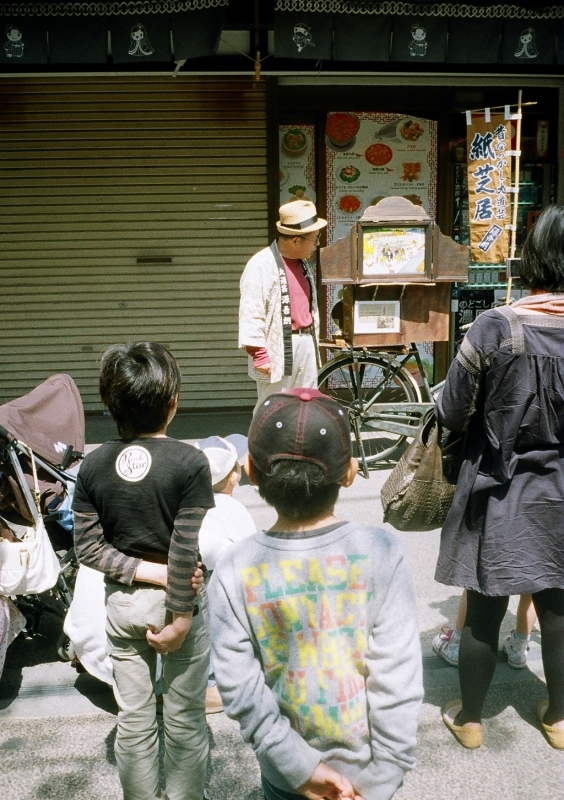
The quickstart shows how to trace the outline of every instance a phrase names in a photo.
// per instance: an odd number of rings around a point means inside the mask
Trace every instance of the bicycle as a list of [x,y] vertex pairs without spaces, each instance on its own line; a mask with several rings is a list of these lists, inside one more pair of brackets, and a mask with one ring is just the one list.
[[[341,345],[326,342],[321,345],[341,352],[319,371],[318,386],[321,391],[339,401],[348,411],[354,442],[353,452],[359,459],[363,475],[368,479],[368,466],[387,458],[408,439],[416,435],[424,417],[434,406],[434,396],[444,383],[430,387],[418,350],[414,342],[408,347],[388,348],[382,351],[345,344]],[[421,380],[421,388],[406,366],[407,362],[414,357]]]

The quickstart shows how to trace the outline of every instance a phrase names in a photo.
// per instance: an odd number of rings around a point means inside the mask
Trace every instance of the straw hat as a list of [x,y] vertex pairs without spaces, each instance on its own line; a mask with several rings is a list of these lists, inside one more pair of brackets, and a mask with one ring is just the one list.
[[277,228],[280,233],[290,235],[301,235],[310,232],[316,231],[326,227],[327,221],[318,217],[316,208],[314,202],[303,200],[293,201],[281,206],[279,210],[280,219],[277,223]]

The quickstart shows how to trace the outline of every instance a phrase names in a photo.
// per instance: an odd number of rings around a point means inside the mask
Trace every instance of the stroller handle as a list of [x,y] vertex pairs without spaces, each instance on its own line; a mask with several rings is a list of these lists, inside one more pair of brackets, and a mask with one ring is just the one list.
[[9,433],[9,432],[4,426],[0,425],[0,438],[4,439],[6,442],[10,442],[12,438]]

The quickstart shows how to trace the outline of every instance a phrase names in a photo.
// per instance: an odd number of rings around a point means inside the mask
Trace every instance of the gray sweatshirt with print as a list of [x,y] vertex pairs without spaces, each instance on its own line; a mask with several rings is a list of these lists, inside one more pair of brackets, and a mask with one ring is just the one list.
[[348,777],[365,800],[389,800],[401,784],[405,772],[415,766],[414,752],[419,712],[423,696],[421,653],[411,578],[400,541],[384,530],[346,522],[334,529],[308,533],[307,538],[283,538],[261,532],[233,546],[220,559],[209,586],[214,670],[227,715],[239,721],[243,738],[253,746],[263,774],[275,787],[292,792],[308,780],[321,760]]

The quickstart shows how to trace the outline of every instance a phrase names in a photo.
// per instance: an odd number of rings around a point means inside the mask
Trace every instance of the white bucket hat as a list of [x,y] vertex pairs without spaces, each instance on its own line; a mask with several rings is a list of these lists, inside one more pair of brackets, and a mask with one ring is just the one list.
[[234,468],[236,463],[241,463],[248,451],[247,442],[247,437],[237,434],[233,434],[225,438],[217,436],[211,436],[197,442],[196,446],[205,454],[209,462],[211,471],[212,483],[214,486],[227,477]]
[[327,221],[318,217],[316,207],[313,202],[304,200],[298,200],[287,203],[279,208],[279,212],[280,220],[276,223],[278,232],[289,235],[300,235],[319,230],[327,226]]

